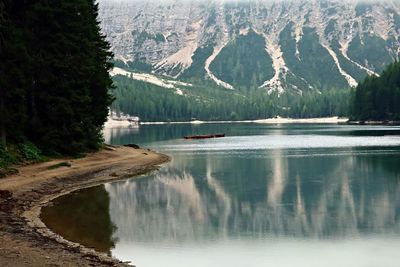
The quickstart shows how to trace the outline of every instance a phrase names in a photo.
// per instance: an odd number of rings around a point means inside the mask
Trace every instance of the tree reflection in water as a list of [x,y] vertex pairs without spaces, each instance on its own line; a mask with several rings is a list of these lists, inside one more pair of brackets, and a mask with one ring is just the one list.
[[[379,127],[303,125],[271,125],[228,124],[224,125],[179,125],[141,126],[139,131],[135,129],[111,129],[107,138],[114,144],[134,143],[162,151],[172,156],[173,161],[149,177],[107,184],[97,189],[87,189],[58,200],[45,213],[44,221],[56,232],[67,238],[107,252],[111,249],[113,255],[123,260],[129,260],[140,266],[186,266],[189,260],[193,266],[260,266],[248,264],[256,257],[270,266],[397,266],[396,255],[400,242],[400,143],[398,127]],[[215,132],[229,133],[226,138],[193,142],[182,140],[181,136]]]
[[78,191],[58,198],[52,202],[52,206],[44,207],[41,216],[48,227],[68,240],[80,243],[87,247],[93,248],[103,253],[111,254],[111,249],[115,247],[116,239],[112,237],[117,227],[112,222],[110,217],[109,208],[110,199],[104,185]]

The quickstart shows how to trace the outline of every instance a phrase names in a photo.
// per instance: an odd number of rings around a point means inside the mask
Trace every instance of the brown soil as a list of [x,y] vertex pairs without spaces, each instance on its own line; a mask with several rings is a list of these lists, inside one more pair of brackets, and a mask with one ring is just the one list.
[[[170,157],[155,152],[131,147],[107,147],[102,151],[90,154],[81,159],[60,159],[22,167],[18,169],[19,173],[0,180],[0,266],[126,266],[127,264],[105,255],[66,240],[50,231],[39,218],[41,207],[53,199],[61,195],[66,194],[75,190],[100,184],[108,181],[122,179],[142,174],[157,169],[158,165],[168,161]],[[53,169],[48,167],[65,162],[69,163],[71,167],[63,166]]]

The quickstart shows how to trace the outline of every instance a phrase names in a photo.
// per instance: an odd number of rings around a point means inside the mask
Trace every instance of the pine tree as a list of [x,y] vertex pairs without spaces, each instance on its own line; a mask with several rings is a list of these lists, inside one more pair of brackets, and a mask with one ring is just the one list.
[[25,89],[26,83],[25,76],[26,72],[23,67],[25,66],[27,56],[26,49],[26,44],[24,41],[24,34],[17,22],[22,11],[17,7],[22,2],[17,0],[14,1],[8,0],[0,3],[0,83],[0,129],[1,145],[6,147],[6,139],[11,139],[14,141],[21,141],[23,134],[23,126],[26,121]]
[[108,73],[111,55],[108,51],[108,46],[100,32],[97,20],[96,6],[90,0],[73,0],[71,1],[43,1],[37,2],[30,8],[26,22],[30,27],[30,54],[33,55],[32,64],[33,69],[31,78],[32,82],[29,90],[28,113],[30,120],[28,137],[49,152],[72,153],[89,149],[97,148],[101,140],[101,127],[106,119],[108,106],[111,100],[108,91],[112,84]]
[[92,52],[93,52],[92,59],[92,65],[95,67],[92,72],[90,83],[90,88],[89,92],[91,99],[89,114],[91,115],[91,120],[93,127],[93,136],[88,139],[88,146],[93,147],[98,144],[102,127],[107,118],[108,113],[108,109],[104,108],[112,104],[113,98],[109,92],[113,87],[113,82],[109,75],[109,71],[113,66],[111,62],[113,56],[110,50],[110,46],[106,40],[104,35],[101,34],[100,24],[97,20],[98,14],[98,4],[93,0],[89,0],[90,10],[89,9],[90,21],[90,31],[91,35],[89,40],[93,47]]
[[108,72],[112,66],[110,63],[112,56],[105,38],[101,33],[97,17],[97,5],[91,0],[54,1],[50,0],[37,1],[15,0],[0,1],[0,59],[2,63],[0,67],[0,120],[0,138],[4,145],[6,134],[17,142],[27,140],[32,141],[47,152],[74,153],[97,148],[101,142],[101,128],[106,119],[109,106],[113,98],[108,93],[113,84]]
[[368,77],[361,83],[357,86],[352,103],[352,119],[365,121],[366,120],[396,120],[400,119],[400,112],[398,104],[400,99],[399,98],[398,89],[400,86],[400,62],[394,62],[385,69],[379,77],[373,76]]
[[[6,147],[6,141],[5,120],[5,90],[4,86],[0,83],[0,146],[5,147]],[[5,55],[5,46],[6,38],[5,36],[7,19],[6,16],[7,16],[4,4],[3,2],[0,2],[0,52],[1,60],[3,59],[3,55]],[[4,71],[3,67],[0,70],[0,81],[5,78]]]

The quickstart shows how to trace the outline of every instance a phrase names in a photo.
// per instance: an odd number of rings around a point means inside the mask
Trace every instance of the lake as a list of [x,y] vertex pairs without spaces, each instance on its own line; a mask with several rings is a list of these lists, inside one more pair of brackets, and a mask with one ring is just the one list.
[[[321,266],[382,267],[399,266],[400,230],[400,127],[332,125],[319,125],[205,124],[197,125],[183,124],[179,125],[148,125],[135,128],[108,129],[105,133],[106,141],[115,144],[135,143],[170,155],[173,160],[158,171],[145,176],[86,189],[58,198],[50,206],[43,209],[42,218],[51,229],[68,239],[109,254],[123,261],[130,261],[138,267],[177,267],[181,266],[204,267],[302,266],[306,267]],[[197,140],[183,140],[184,135],[218,133],[226,133],[224,138]]]

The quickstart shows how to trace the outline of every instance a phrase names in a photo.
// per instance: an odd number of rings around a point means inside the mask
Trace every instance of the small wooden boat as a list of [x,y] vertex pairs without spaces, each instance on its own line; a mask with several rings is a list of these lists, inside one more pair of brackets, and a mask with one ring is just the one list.
[[184,135],[184,139],[199,139],[216,138],[225,137],[225,134],[223,133],[220,133],[216,134],[201,135],[185,136]]

